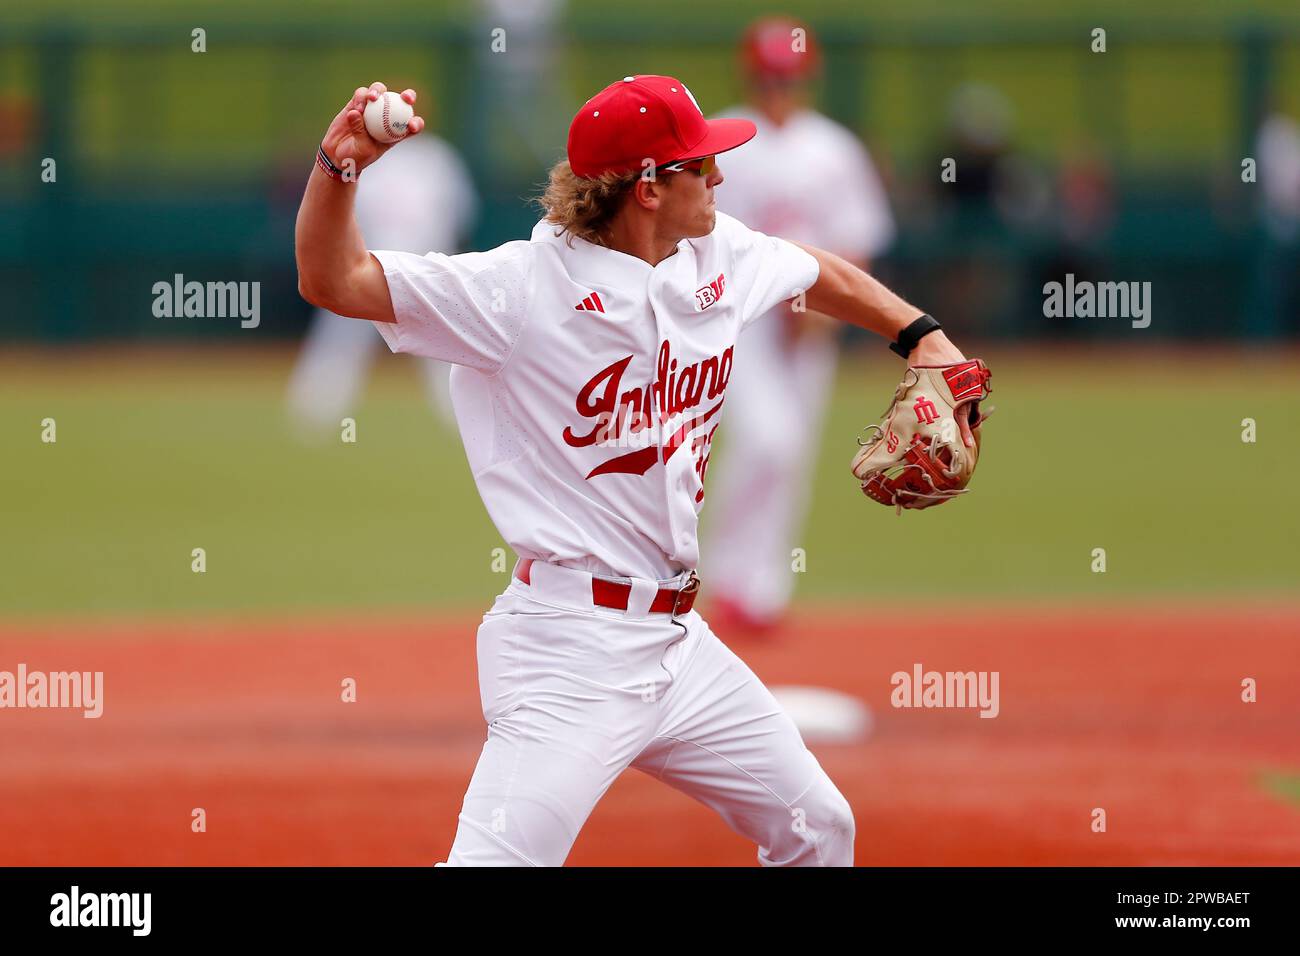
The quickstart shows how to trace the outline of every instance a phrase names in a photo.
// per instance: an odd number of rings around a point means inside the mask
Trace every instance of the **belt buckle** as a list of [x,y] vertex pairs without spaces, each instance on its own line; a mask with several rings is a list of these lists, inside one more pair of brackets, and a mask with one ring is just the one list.
[[683,596],[692,596],[700,589],[701,583],[700,577],[695,570],[691,570],[686,584],[678,590],[674,598],[673,607],[670,616],[675,619],[678,613],[678,608]]

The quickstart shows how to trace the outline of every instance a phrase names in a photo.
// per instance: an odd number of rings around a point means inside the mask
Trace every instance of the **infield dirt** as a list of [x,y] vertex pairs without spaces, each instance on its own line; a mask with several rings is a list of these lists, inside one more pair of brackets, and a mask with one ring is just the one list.
[[[766,682],[826,685],[864,698],[875,712],[875,732],[865,743],[814,748],[856,811],[858,863],[871,865],[1300,864],[1300,809],[1262,781],[1300,770],[1300,698],[1285,689],[1300,683],[1300,609],[1292,605],[1171,608],[1149,605],[1118,610],[976,608],[963,629],[911,627],[906,616],[806,610],[778,640],[736,648]],[[475,679],[474,616],[429,619],[247,620],[102,625],[12,624],[0,628],[0,663],[22,660],[31,668],[104,671],[104,717],[91,721],[65,711],[0,712],[0,865],[427,865],[446,857],[460,801],[485,733]],[[631,771],[599,803],[569,860],[590,865],[753,865],[755,851],[704,808],[652,779]],[[889,675],[918,661],[951,669],[999,670],[1002,702],[997,720],[978,719],[974,711],[891,709]],[[1240,680],[1255,678],[1258,702],[1242,702]],[[356,703],[342,702],[342,680],[356,679]],[[1106,832],[1093,832],[1094,808],[1106,810]],[[206,832],[192,832],[195,808],[205,810]]]

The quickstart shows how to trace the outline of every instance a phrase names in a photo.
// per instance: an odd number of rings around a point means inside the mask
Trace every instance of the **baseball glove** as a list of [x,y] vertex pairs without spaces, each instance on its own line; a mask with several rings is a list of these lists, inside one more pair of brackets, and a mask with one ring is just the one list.
[[[982,360],[976,359],[945,366],[909,366],[880,424],[867,426],[875,434],[862,445],[851,464],[853,474],[860,480],[863,492],[875,501],[895,507],[898,514],[903,509],[921,509],[940,504],[966,492],[979,458],[980,428],[987,415],[981,414],[978,403],[990,394],[991,372]],[[969,448],[964,444],[957,418],[966,415],[976,444]]]

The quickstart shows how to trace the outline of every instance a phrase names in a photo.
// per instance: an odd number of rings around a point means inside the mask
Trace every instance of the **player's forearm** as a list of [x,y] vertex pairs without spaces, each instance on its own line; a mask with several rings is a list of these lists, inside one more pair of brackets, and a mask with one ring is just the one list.
[[[896,341],[899,333],[924,313],[891,291],[872,276],[835,254],[800,243],[795,243],[819,261],[819,278],[806,293],[807,308],[865,328],[891,341]],[[912,364],[944,364],[963,360],[963,355],[946,337],[942,331],[935,331],[921,339],[909,358]]]
[[313,167],[297,217],[295,235],[295,245],[300,294],[312,304],[333,310],[340,298],[339,291],[357,271],[365,266],[369,258],[361,232],[355,220],[354,209],[355,184],[331,179],[318,167]]
[[297,218],[295,240],[300,293],[307,301],[340,315],[385,322],[395,321],[384,271],[378,260],[369,254],[354,214],[355,182],[346,182],[344,177],[358,176],[396,143],[423,130],[423,119],[414,114],[415,92],[407,88],[400,95],[389,91],[379,82],[358,89],[328,127],[320,144],[317,166],[312,171]]
[[863,327],[892,341],[903,328],[923,314],[923,310],[909,304],[863,270],[837,255],[815,247],[795,243],[817,259],[820,269],[818,279],[806,293],[806,303],[808,308]]

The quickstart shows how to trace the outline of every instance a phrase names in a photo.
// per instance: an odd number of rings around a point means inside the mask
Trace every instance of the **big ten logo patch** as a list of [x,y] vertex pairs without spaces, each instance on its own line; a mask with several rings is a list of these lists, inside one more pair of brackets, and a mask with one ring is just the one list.
[[707,285],[699,289],[695,293],[697,311],[703,311],[721,299],[725,288],[725,275],[720,273],[718,277]]

